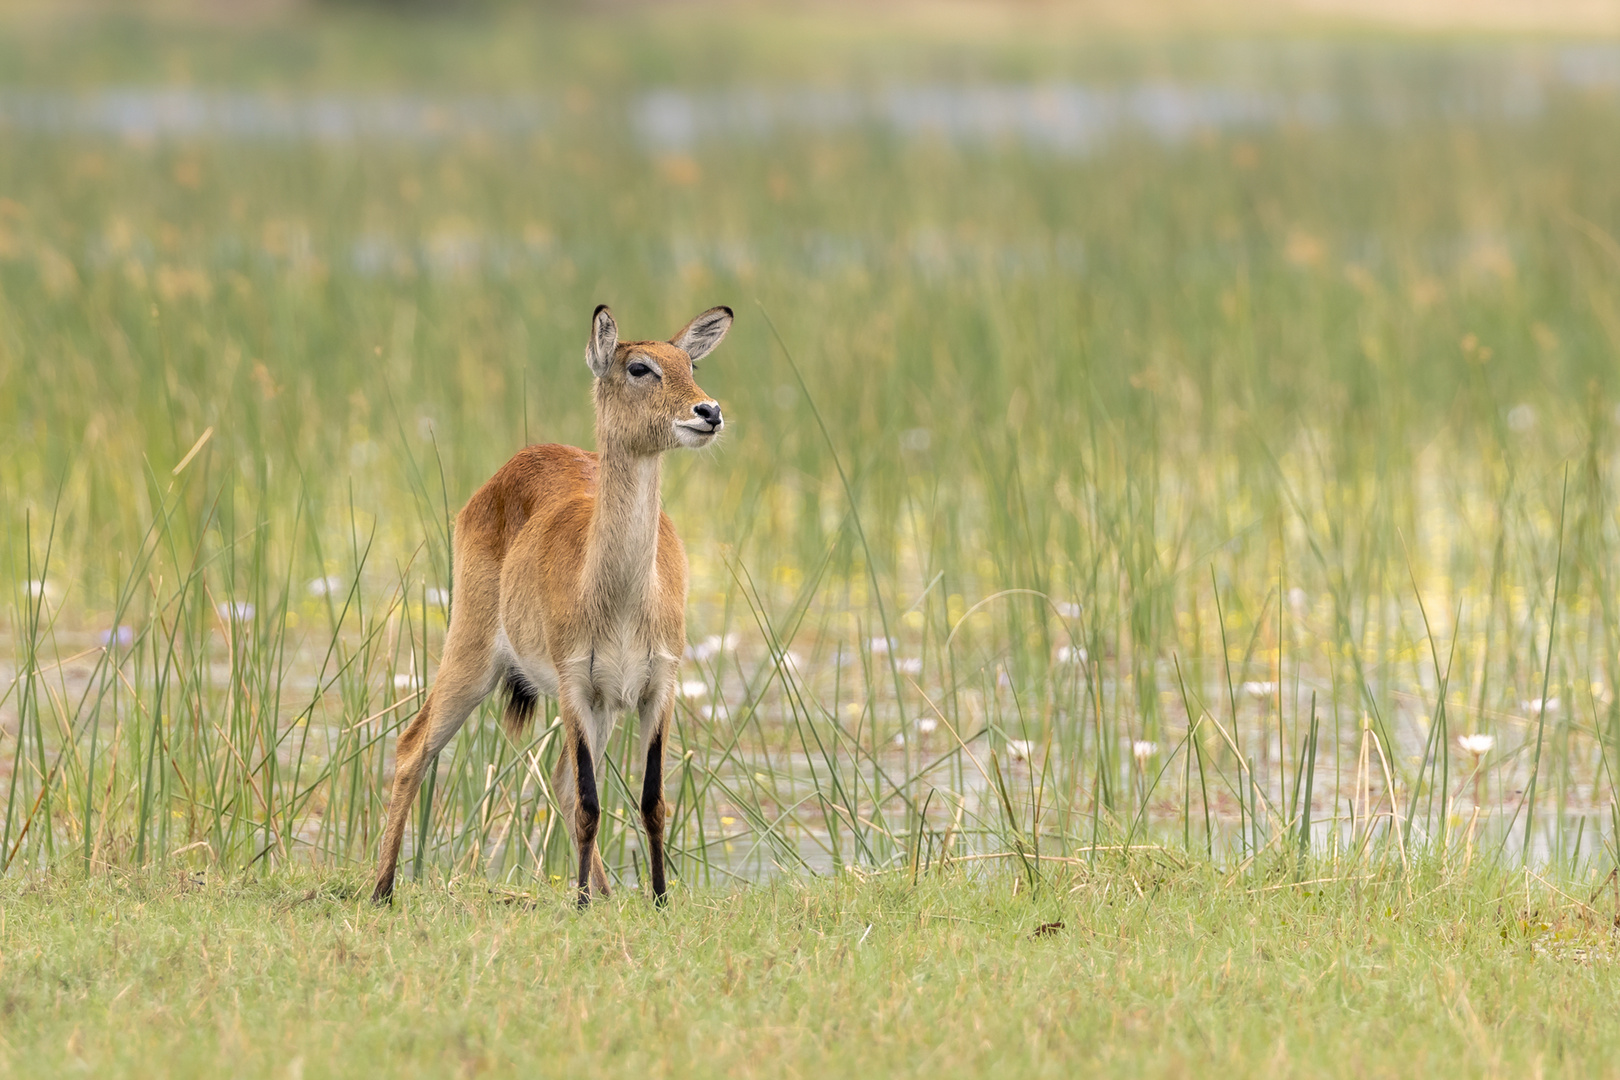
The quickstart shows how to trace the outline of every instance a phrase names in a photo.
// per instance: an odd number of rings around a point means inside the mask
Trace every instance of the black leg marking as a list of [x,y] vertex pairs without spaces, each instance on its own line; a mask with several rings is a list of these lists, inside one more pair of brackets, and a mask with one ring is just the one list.
[[648,855],[655,903],[661,906],[666,903],[665,855],[663,837],[664,833],[663,772],[663,736],[660,732],[653,735],[649,745],[640,808],[648,840]]
[[579,842],[578,902],[580,907],[588,905],[590,897],[590,872],[593,859],[594,843],[599,823],[600,810],[593,763],[589,749],[582,735],[576,745],[577,786],[578,802],[576,814]]

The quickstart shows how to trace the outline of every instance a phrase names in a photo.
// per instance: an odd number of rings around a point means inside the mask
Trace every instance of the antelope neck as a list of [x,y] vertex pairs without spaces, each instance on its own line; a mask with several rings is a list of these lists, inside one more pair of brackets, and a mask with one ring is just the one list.
[[645,594],[655,577],[660,507],[660,460],[658,455],[633,455],[618,448],[606,445],[601,449],[595,508],[587,548],[587,588],[602,601],[617,607],[617,601],[636,599]]

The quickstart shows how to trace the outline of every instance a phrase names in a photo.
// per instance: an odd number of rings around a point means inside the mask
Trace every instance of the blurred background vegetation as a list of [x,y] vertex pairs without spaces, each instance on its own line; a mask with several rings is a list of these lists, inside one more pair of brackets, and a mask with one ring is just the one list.
[[[448,610],[448,523],[463,500],[525,441],[592,442],[582,339],[593,304],[609,302],[630,337],[666,336],[702,307],[730,303],[738,326],[701,375],[732,421],[718,451],[670,459],[664,493],[694,564],[673,836],[683,873],[739,874],[1006,856],[1091,858],[1111,845],[1166,844],[1245,865],[1494,850],[1582,871],[1612,862],[1617,635],[1614,434],[1620,390],[1620,38],[1602,5],[1296,5],[546,6],[422,2],[0,9],[0,551],[8,593],[0,741],[4,863],[368,861],[386,792],[392,740],[430,682]],[[458,741],[423,796],[416,872],[559,873],[569,860],[543,781],[554,732],[510,746],[485,713]],[[638,855],[628,818],[614,840],[615,873],[634,881]],[[627,800],[636,767],[619,745],[609,788]]]

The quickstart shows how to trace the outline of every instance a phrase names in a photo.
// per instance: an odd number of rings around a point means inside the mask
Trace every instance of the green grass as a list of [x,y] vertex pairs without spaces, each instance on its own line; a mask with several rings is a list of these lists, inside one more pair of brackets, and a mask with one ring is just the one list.
[[[663,335],[714,302],[738,308],[738,329],[700,373],[733,429],[718,451],[670,459],[664,495],[692,558],[691,640],[738,639],[688,666],[670,783],[675,871],[692,887],[853,867],[920,870],[949,855],[1000,853],[1093,859],[1097,847],[1153,841],[1232,871],[1324,858],[1341,875],[1463,854],[1577,878],[1613,865],[1613,755],[1620,726],[1620,532],[1615,515],[1620,125],[1610,54],[1563,42],[1309,37],[1242,40],[939,33],[699,13],[632,24],[583,15],[417,21],[303,13],[264,29],[151,22],[18,24],[14,92],[189,86],[286,102],[405,100],[427,135],[351,140],[97,131],[8,119],[0,171],[0,551],[7,662],[0,670],[0,861],[12,874],[62,867],[355,868],[373,859],[395,735],[431,678],[445,626],[450,517],[525,440],[591,441],[582,333],[593,304],[610,301],[627,335]],[[555,729],[515,747],[484,710],[458,739],[425,792],[407,868],[525,887],[572,862],[544,786]],[[882,119],[895,90],[1055,83],[1139,101],[1137,118],[1077,155],[1010,133],[953,140]],[[656,91],[786,102],[876,101],[875,121],[754,128],[745,108],[715,134],[662,142],[641,130]],[[611,751],[607,856],[619,881],[636,881],[635,763],[622,739]],[[1214,87],[1239,119],[1154,133],[1154,94]],[[491,102],[540,118],[511,130],[456,119]],[[1455,744],[1474,731],[1497,740],[1481,761]]]
[[1531,877],[1424,867],[1409,875],[1364,875],[1325,884],[1260,888],[1164,857],[1143,857],[1086,872],[1048,866],[1035,892],[1021,878],[953,869],[913,882],[897,874],[794,881],[736,891],[681,890],[664,912],[632,895],[578,914],[564,889],[501,890],[471,879],[404,887],[393,909],[374,908],[358,875],[290,872],[267,881],[175,871],[91,878],[12,876],[0,884],[0,1072],[22,1074],[315,1076],[588,1073],[601,1076],[980,1075],[1204,1075],[1413,1076],[1607,1076],[1620,1045],[1612,888],[1568,896]]
[[[1611,44],[1550,40],[1088,33],[1081,24],[914,23],[678,8],[630,19],[561,12],[416,19],[317,8],[248,27],[158,19],[7,20],[0,35],[0,699],[0,1072],[324,1074],[573,1071],[678,1074],[1605,1074],[1615,1058],[1615,756],[1620,747],[1620,410],[1620,55]],[[670,458],[663,494],[692,556],[691,643],[669,773],[674,904],[659,913],[641,895],[629,740],[609,753],[604,847],[617,898],[577,914],[564,887],[574,863],[544,780],[556,750],[555,707],[520,747],[483,710],[441,758],[420,802],[395,906],[365,902],[397,735],[430,684],[446,625],[450,518],[471,492],[526,440],[591,444],[583,331],[603,300],[629,336],[664,335],[711,303],[735,306],[739,324],[699,377],[726,408],[729,437],[715,452]],[[39,120],[85,95],[160,89],[239,105],[404,116],[409,136],[155,135]],[[1065,89],[1127,119],[1078,152],[1041,141]],[[943,101],[969,134],[906,131]],[[731,121],[687,140],[669,125],[686,110]]]

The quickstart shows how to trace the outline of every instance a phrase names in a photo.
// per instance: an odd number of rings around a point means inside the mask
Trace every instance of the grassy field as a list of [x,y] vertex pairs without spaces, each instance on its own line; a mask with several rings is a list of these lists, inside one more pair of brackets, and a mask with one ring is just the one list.
[[[1615,1059],[1615,764],[1620,745],[1620,363],[1620,43],[1259,26],[1179,32],[1166,22],[961,9],[941,20],[663,8],[629,17],[471,8],[447,19],[340,8],[283,11],[261,23],[0,13],[0,1073],[325,1075],[577,1071],[647,1075],[951,1074],[1608,1075]],[[592,306],[607,301],[628,336],[666,335],[704,306],[732,304],[739,323],[700,375],[729,418],[721,447],[668,461],[663,494],[692,558],[689,640],[669,783],[675,903],[659,913],[641,896],[630,746],[614,742],[605,787],[614,900],[577,914],[562,889],[573,859],[553,813],[554,703],[526,746],[507,740],[487,707],[444,754],[423,793],[394,907],[364,901],[398,734],[432,681],[449,608],[448,523],[472,490],[526,441],[591,442],[583,337]]]
[[12,875],[0,883],[0,1072],[29,1075],[86,1070],[95,1075],[397,1076],[585,1072],[600,1076],[1065,1075],[1100,1069],[1111,1075],[1413,1076],[1609,1075],[1619,1043],[1613,889],[1571,897],[1526,874],[1450,873],[1429,865],[1404,874],[1257,889],[1198,867],[1141,858],[1090,872],[1048,866],[1035,889],[1002,874],[978,879],[956,867],[914,883],[899,874],[790,881],[738,891],[681,893],[667,912],[632,897],[576,913],[563,890],[503,890],[472,880],[405,887],[393,910],[372,907],[360,876],[290,871],[267,881],[180,872],[99,876],[90,883]]
[[[1620,52],[1607,42],[1379,37],[983,33],[678,10],[631,22],[584,15],[391,21],[374,12],[297,13],[264,28],[151,21],[18,21],[0,41],[0,604],[7,613],[0,673],[0,866],[13,875],[70,868],[350,873],[373,858],[395,735],[430,682],[446,621],[449,519],[474,488],[525,441],[591,442],[582,342],[591,306],[611,302],[627,335],[666,335],[703,306],[731,303],[740,323],[701,376],[732,422],[719,450],[670,461],[664,496],[691,552],[694,590],[671,792],[676,871],[693,889],[855,867],[911,874],[968,854],[1096,858],[1099,849],[1148,843],[1235,873],[1352,876],[1437,859],[1520,866],[1583,883],[1613,866],[1619,551],[1613,474],[1620,389]],[[556,729],[515,747],[484,712],[443,757],[422,801],[407,872],[530,888],[569,866],[545,782]],[[610,761],[607,854],[617,880],[634,885],[641,856],[626,813],[637,770],[620,741]]]

